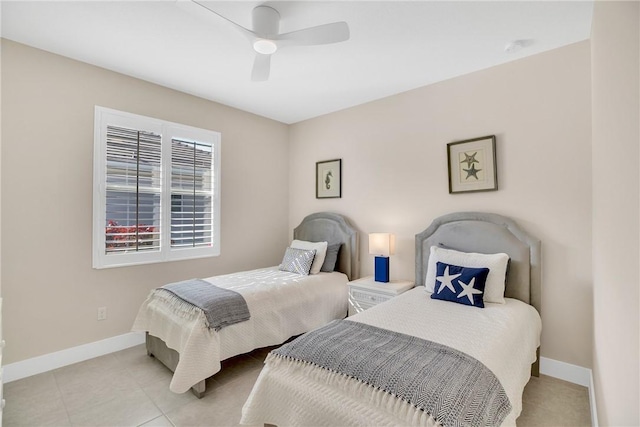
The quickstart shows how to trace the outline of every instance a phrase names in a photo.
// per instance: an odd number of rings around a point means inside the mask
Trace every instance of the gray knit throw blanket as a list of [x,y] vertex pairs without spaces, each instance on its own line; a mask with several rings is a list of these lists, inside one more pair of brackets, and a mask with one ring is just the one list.
[[426,412],[444,426],[499,426],[511,410],[511,404],[501,384],[495,376],[485,365],[468,355],[457,350],[437,343],[348,320],[340,320],[308,333],[270,353],[273,355],[306,363],[350,377],[395,396]]
[[185,281],[169,284],[157,289],[159,291],[166,291],[171,293],[179,299],[173,302],[177,304],[187,304],[197,307],[203,311],[207,320],[207,327],[212,328],[218,331],[224,327],[250,319],[250,314],[245,299],[238,293],[234,291],[218,287],[208,282],[198,279],[191,279]]

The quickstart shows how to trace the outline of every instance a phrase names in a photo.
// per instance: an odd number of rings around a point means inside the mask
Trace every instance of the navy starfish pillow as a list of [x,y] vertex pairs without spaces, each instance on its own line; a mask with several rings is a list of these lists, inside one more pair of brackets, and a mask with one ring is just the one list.
[[461,304],[484,308],[483,296],[486,284],[486,280],[490,270],[487,268],[475,268],[458,266],[440,262],[436,262],[436,281],[431,298],[459,303]]

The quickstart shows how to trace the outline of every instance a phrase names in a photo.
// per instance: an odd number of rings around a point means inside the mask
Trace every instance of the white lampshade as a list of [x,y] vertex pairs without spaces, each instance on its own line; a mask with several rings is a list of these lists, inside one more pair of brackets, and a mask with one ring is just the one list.
[[393,234],[387,233],[369,233],[369,254],[374,255],[387,257],[394,254],[395,248],[395,239]]

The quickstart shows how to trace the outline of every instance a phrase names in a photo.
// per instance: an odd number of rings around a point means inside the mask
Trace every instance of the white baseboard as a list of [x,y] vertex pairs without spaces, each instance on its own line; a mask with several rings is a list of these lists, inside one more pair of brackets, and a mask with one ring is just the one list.
[[145,342],[145,334],[142,332],[131,332],[129,333],[55,352],[13,363],[3,366],[2,381],[6,383],[38,374],[100,356],[118,351],[141,344]]
[[592,427],[598,427],[595,393],[592,370],[590,369],[551,359],[540,357],[540,373],[586,387],[588,388],[592,423]]
[[551,359],[540,357],[540,373],[546,375],[586,387],[590,387],[591,370],[590,369]]

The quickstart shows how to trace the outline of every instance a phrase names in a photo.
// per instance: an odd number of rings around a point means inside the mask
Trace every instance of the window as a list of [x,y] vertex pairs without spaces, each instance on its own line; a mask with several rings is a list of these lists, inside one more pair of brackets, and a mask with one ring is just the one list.
[[186,126],[99,107],[95,109],[94,161],[94,187],[93,268],[102,268],[214,256],[220,255],[220,190],[220,133]]

